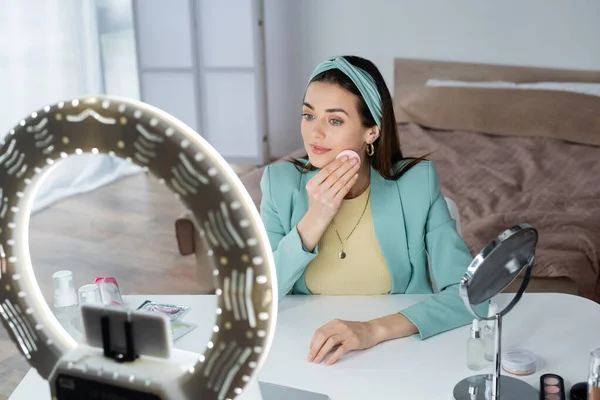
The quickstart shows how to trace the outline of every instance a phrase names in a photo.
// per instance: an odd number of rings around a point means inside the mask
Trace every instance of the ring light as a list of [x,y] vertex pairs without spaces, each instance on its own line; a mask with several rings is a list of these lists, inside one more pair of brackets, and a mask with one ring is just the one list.
[[[232,399],[238,396],[259,369],[271,345],[277,313],[277,288],[272,251],[258,212],[245,188],[224,159],[196,132],[167,113],[144,103],[116,97],[90,97],[49,105],[25,118],[0,142],[0,318],[9,335],[28,362],[44,378],[52,381],[58,365],[70,356],[69,369],[94,377],[94,382],[153,395],[134,398],[181,399]],[[36,280],[29,252],[28,233],[30,213],[37,188],[53,166],[65,158],[83,153],[106,154],[137,164],[155,176],[189,209],[214,261],[214,276],[218,305],[213,333],[204,353],[182,368],[164,370],[165,361],[142,357],[132,364],[106,363],[101,369],[91,370],[91,360],[99,354],[73,359],[73,353],[87,354],[93,350],[74,341],[59,324],[45,300]],[[144,376],[137,376],[135,371],[144,371]],[[55,387],[51,384],[52,395],[56,396]]]

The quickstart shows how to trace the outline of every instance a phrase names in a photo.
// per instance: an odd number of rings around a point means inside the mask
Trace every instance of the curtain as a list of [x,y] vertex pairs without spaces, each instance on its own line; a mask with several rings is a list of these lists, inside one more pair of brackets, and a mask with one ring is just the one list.
[[[111,5],[117,5],[121,11],[128,1],[74,0],[0,0],[0,140],[24,116],[49,104],[78,97],[106,93],[106,82],[112,82],[111,93],[131,97],[137,97],[137,78],[135,74],[135,45],[119,44],[118,40],[108,40],[112,47],[121,49],[117,52],[101,45],[103,39],[99,36],[98,9],[110,15]],[[66,197],[92,190],[122,177],[140,171],[138,167],[104,155],[87,154],[62,160],[43,181],[34,201],[34,212]],[[125,71],[135,76],[126,80],[127,86],[114,77],[116,73],[114,65],[129,66]],[[113,66],[112,72],[106,75],[102,64]],[[130,38],[134,37],[131,29]]]

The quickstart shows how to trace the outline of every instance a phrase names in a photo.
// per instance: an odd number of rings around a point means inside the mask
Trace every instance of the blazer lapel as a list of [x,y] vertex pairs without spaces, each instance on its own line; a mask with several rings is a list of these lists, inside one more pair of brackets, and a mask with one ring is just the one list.
[[[304,174],[302,174],[298,184],[299,185],[292,198],[292,205],[291,224],[290,229],[295,227],[305,215],[308,210],[309,203],[308,198],[308,194],[306,190],[306,184],[318,171],[311,171]],[[305,293],[310,294],[310,291],[306,285],[305,280],[306,268],[302,275],[294,285],[293,289],[295,293]]]
[[311,171],[300,175],[299,186],[293,196],[292,201],[291,227],[293,227],[298,224],[298,223],[306,213],[309,205],[308,196],[306,189],[306,185],[309,180],[318,172],[316,171]]
[[385,180],[375,169],[371,167],[371,207],[375,232],[392,278],[392,293],[404,293],[411,278],[412,270],[408,254],[408,247],[402,202],[397,182]]

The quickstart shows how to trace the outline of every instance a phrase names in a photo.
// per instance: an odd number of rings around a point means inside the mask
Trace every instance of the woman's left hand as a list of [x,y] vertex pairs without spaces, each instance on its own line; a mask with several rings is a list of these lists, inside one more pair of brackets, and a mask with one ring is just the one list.
[[317,329],[313,336],[310,347],[308,362],[321,363],[330,352],[333,352],[324,364],[330,365],[339,360],[342,356],[350,351],[366,349],[374,346],[378,343],[375,332],[375,326],[370,322],[358,322],[338,320],[336,319]]

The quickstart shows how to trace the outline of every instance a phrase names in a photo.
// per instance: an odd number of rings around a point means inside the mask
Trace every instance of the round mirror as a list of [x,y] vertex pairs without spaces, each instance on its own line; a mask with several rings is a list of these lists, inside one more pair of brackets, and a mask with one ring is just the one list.
[[[477,305],[489,300],[509,286],[524,268],[533,266],[534,257],[538,236],[537,231],[528,224],[521,224],[506,230],[488,244],[473,260],[461,282],[461,295],[467,306],[478,318],[487,319],[487,316],[479,316],[472,310],[471,305]],[[530,275],[529,268],[520,289],[514,299],[518,300],[527,286]],[[500,314],[505,314],[514,304],[510,303]]]
[[[506,376],[501,376],[501,348],[502,316],[506,315],[517,303],[528,285],[534,263],[535,251],[538,239],[538,231],[528,224],[520,224],[506,230],[488,244],[472,261],[460,282],[459,293],[469,311],[478,319],[495,320],[495,373],[490,375],[485,374],[472,376],[464,379],[457,384],[454,389],[454,399],[459,400],[499,399],[502,392],[502,398],[518,399],[525,400],[538,398],[538,393],[532,386],[518,379]],[[523,281],[519,289],[507,306],[500,310],[493,316],[480,316],[472,307],[488,301],[508,287],[523,271],[525,270]]]

